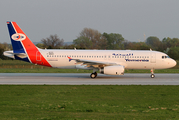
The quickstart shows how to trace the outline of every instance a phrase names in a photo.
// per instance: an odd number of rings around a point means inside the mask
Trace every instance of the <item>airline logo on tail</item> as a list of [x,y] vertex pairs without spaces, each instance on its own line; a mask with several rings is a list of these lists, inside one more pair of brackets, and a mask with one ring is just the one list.
[[26,39],[26,36],[25,35],[20,33],[15,33],[17,34],[14,34],[10,37],[14,40],[17,41],[21,41]]

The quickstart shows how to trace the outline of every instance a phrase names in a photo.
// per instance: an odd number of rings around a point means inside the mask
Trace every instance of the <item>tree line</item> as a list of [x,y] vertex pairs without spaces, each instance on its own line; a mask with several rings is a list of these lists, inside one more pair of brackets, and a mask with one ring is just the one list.
[[[47,38],[41,40],[41,43],[38,43],[36,46],[43,49],[75,49],[73,48],[80,49],[97,49],[116,50],[150,50],[150,49],[163,52],[167,54],[172,58],[176,60],[179,60],[179,38],[163,38],[161,41],[158,37],[152,36],[148,37],[144,42],[132,42],[124,39],[121,34],[115,33],[101,33],[97,30],[96,30],[89,28],[84,28],[79,34],[76,39],[74,39],[72,44],[69,45],[65,44],[64,45],[64,40],[59,38],[57,35],[51,35]],[[12,49],[12,47],[6,43],[2,43],[4,44],[0,44],[0,58],[3,59],[8,59],[2,55],[3,51]]]

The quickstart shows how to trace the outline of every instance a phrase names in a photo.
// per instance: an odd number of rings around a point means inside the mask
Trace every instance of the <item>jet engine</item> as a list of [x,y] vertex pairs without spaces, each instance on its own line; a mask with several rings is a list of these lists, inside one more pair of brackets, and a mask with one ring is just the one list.
[[124,73],[124,66],[106,66],[100,69],[100,73],[110,75],[123,75]]

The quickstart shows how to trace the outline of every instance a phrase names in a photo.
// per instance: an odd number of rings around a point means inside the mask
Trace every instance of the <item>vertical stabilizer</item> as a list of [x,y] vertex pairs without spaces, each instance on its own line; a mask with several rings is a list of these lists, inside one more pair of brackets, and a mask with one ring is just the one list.
[[[27,36],[16,23],[17,22],[12,22],[8,21],[7,24],[8,28],[11,41],[13,49],[14,57],[15,59],[22,60],[27,62],[31,62],[31,63],[47,66],[51,67],[49,66],[51,66],[42,55],[39,51],[38,49],[31,41]],[[38,52],[38,55],[42,58],[41,61],[37,60],[36,57],[37,57],[36,55]]]

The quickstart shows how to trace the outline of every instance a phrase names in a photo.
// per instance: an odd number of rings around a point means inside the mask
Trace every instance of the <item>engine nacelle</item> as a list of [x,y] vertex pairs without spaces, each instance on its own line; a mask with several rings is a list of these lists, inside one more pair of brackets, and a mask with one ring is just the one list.
[[100,73],[110,75],[123,75],[124,73],[124,66],[106,66],[100,69]]

